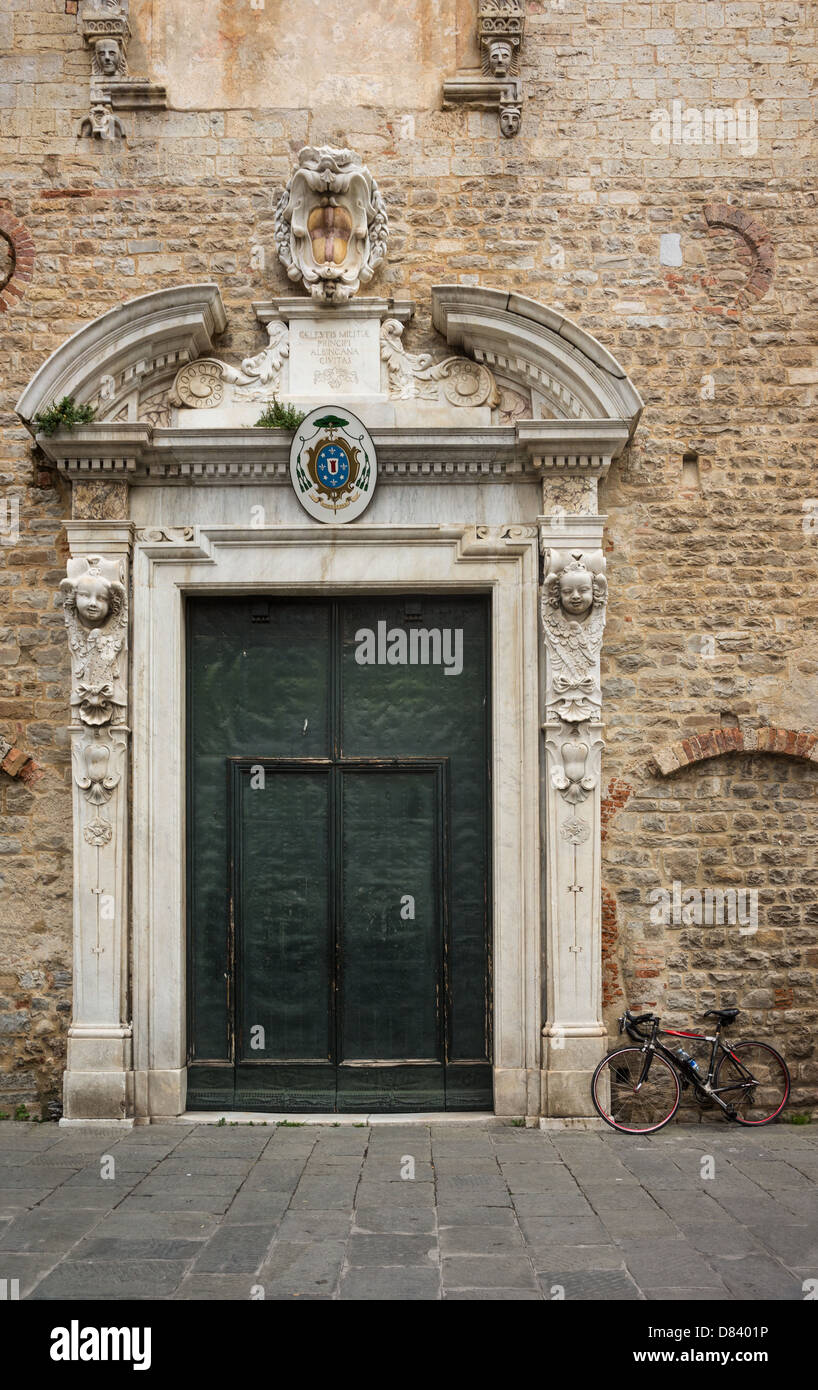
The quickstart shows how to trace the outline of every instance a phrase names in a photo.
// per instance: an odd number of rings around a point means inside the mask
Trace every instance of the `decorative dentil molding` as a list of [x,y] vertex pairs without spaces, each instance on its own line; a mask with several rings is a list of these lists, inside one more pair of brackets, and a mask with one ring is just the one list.
[[521,128],[523,92],[520,70],[520,62],[525,33],[526,18],[523,0],[480,0],[478,12],[478,36],[481,52],[482,74],[463,72],[444,83],[444,102],[465,103],[485,109],[498,109],[501,134],[508,139],[515,136]]
[[363,285],[368,284],[385,257],[390,233],[386,203],[371,172],[354,151],[326,146],[302,148],[297,165],[278,203],[275,214],[275,243],[290,280],[301,284],[316,299],[332,305],[348,301]]
[[88,554],[69,560],[67,568],[68,577],[61,582],[72,663],[72,681],[71,704],[73,714],[80,724],[95,728],[105,725],[124,725],[127,719],[127,690],[120,663],[127,648],[128,604],[123,561]]
[[81,18],[82,33],[86,45],[91,51],[90,112],[78,123],[77,134],[103,140],[115,140],[126,136],[125,126],[114,109],[161,109],[167,106],[166,88],[151,83],[148,78],[131,76],[128,69],[127,49],[131,34],[128,13],[130,0],[90,0],[83,10]]

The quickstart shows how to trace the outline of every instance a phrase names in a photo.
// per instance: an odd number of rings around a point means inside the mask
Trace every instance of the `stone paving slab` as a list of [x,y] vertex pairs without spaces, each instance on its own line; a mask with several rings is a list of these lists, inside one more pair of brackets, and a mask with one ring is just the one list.
[[19,1279],[21,1296],[37,1300],[245,1300],[262,1296],[269,1300],[464,1301],[802,1300],[804,1281],[818,1277],[818,1126],[744,1133],[728,1126],[679,1126],[652,1136],[525,1129],[494,1122],[400,1122],[387,1125],[167,1124],[127,1130],[70,1130],[22,1122],[0,1123],[0,1278]]

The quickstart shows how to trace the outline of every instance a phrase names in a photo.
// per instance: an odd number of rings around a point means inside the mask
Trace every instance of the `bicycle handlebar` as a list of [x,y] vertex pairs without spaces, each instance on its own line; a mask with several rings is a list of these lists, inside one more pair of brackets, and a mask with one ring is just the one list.
[[619,1032],[622,1033],[625,1029],[629,1029],[643,1023],[655,1021],[656,1016],[651,1013],[647,1013],[637,1016],[631,1015],[628,1009],[625,1013],[619,1020]]

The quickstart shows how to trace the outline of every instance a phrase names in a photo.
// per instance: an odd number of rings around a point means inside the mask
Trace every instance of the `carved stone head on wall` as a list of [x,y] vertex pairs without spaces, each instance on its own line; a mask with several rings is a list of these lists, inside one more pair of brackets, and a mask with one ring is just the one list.
[[510,73],[514,55],[514,50],[510,42],[503,41],[495,41],[490,44],[488,59],[491,71],[495,77],[505,77]]
[[300,152],[299,162],[275,211],[275,236],[278,253],[291,281],[300,281],[312,296],[328,303],[345,302],[370,280],[385,257],[389,234],[388,217],[385,202],[372,175],[354,151],[326,147],[307,147]]
[[110,723],[124,723],[127,697],[120,670],[120,661],[127,646],[128,609],[122,564],[119,560],[90,555],[71,558],[68,563],[68,577],[59,584],[64,600],[65,619],[72,658],[72,683],[71,706],[78,721],[95,728]]
[[113,36],[106,36],[95,40],[92,61],[92,69],[95,75],[113,78],[125,75],[127,70],[125,55],[118,39]]

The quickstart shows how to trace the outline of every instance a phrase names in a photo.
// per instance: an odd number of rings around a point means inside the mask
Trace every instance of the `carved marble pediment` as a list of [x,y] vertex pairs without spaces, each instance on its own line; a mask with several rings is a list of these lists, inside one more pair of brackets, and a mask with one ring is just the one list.
[[[417,401],[417,419],[422,423],[425,407],[432,406],[451,411],[486,409],[486,423],[514,424],[517,419],[532,416],[531,393],[498,380],[490,368],[465,356],[409,352],[403,341],[405,325],[399,318],[386,317],[378,326],[376,313],[370,320],[360,317],[350,329],[348,320],[324,315],[310,321],[321,331],[327,365],[313,374],[313,386],[323,397],[350,396],[385,406]],[[277,316],[267,323],[268,345],[236,366],[215,357],[202,357],[181,367],[166,398],[168,406],[199,411],[236,408],[249,403],[285,399],[304,405],[310,399],[297,388],[305,382],[299,363],[294,381],[291,369],[291,338],[289,325]],[[347,336],[356,332],[366,338],[364,326],[371,321],[380,335],[373,344],[359,344]],[[380,367],[376,366],[374,391],[365,387],[372,384],[372,374],[362,357],[373,345],[380,358]],[[294,355],[305,351],[302,334],[292,346]],[[337,343],[333,344],[333,328],[338,327]]]

